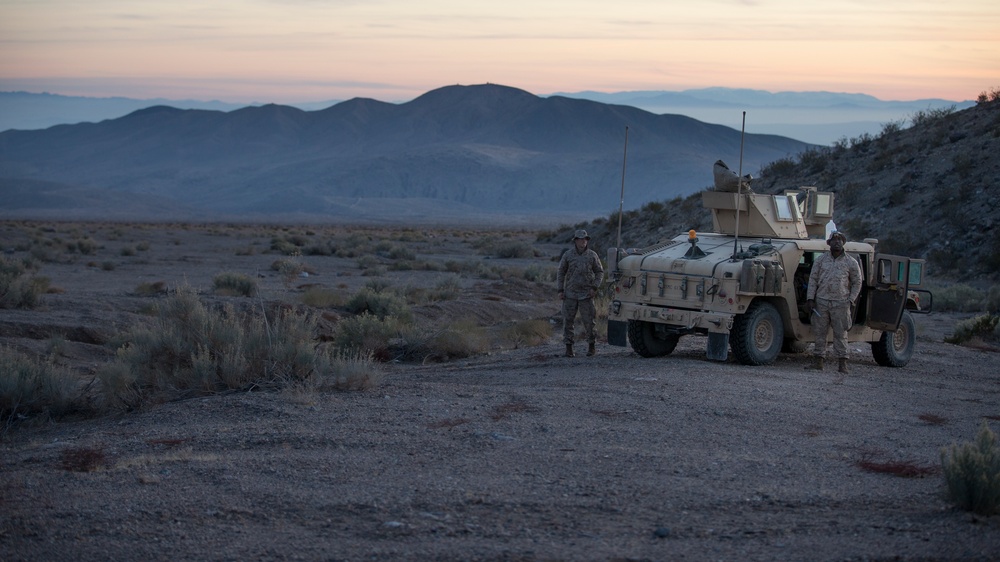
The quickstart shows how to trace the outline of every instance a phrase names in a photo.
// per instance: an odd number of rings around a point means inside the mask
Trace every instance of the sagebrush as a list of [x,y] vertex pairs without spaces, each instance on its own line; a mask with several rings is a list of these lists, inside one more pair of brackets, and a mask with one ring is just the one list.
[[953,445],[950,450],[944,449],[941,453],[941,460],[949,497],[960,508],[983,515],[1000,514],[1000,444],[996,435],[984,422],[975,440],[959,446]]
[[180,397],[237,389],[281,388],[286,385],[307,383],[319,386],[366,386],[343,380],[345,369],[351,372],[369,370],[363,378],[374,380],[376,376],[374,361],[364,361],[365,354],[350,350],[346,353],[329,345],[320,345],[315,342],[316,317],[291,309],[281,309],[269,314],[255,309],[239,311],[231,304],[209,309],[190,290],[182,289],[158,306],[153,321],[148,325],[134,328],[126,334],[114,360],[99,371],[106,405],[112,409],[130,410],[156,399]]

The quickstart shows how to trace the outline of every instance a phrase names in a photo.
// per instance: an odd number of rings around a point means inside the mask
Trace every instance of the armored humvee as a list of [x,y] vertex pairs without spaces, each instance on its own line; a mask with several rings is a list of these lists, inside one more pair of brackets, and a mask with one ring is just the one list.
[[[611,275],[608,332],[609,344],[630,347],[644,358],[671,354],[682,335],[707,334],[706,353],[708,359],[726,361],[730,347],[736,360],[749,366],[773,363],[780,351],[803,352],[813,340],[809,311],[805,303],[810,269],[815,258],[827,250],[827,226],[834,216],[834,194],[806,186],[776,195],[752,193],[744,180],[734,189],[704,190],[702,204],[712,212],[714,233],[697,233],[693,230],[656,245],[638,250],[608,249],[608,264]],[[931,311],[932,293],[920,288],[924,274],[924,260],[879,253],[877,239],[846,243],[845,252],[859,261],[864,285],[852,313],[854,323],[847,336],[850,342],[870,342],[876,363],[898,368],[907,364],[915,347],[915,328],[911,314]]]

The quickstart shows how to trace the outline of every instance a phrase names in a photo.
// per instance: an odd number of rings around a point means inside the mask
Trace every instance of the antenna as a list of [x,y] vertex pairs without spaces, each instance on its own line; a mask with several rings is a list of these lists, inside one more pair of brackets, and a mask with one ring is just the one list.
[[618,270],[618,261],[621,244],[622,218],[623,213],[624,191],[627,156],[628,136],[628,125],[625,128],[625,139],[623,161],[622,172],[621,191],[617,233],[616,248],[615,252],[616,256],[615,269]]
[[742,171],[744,144],[745,129],[746,111],[742,111],[742,118],[740,148],[739,168],[737,180],[737,191],[736,214],[734,241],[733,259],[736,259],[736,255],[738,251],[739,230],[740,206],[742,199],[743,176]]

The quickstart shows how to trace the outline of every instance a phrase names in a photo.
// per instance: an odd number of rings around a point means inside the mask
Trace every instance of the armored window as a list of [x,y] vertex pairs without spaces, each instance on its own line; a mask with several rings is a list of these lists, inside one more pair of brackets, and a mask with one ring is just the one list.
[[792,208],[789,197],[784,195],[774,195],[773,198],[775,209],[776,217],[778,221],[790,221],[794,220]]

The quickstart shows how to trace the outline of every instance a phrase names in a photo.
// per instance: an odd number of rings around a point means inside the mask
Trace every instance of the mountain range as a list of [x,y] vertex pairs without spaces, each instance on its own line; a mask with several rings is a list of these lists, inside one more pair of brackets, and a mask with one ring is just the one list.
[[[688,116],[704,122],[740,128],[741,111],[748,111],[748,131],[785,136],[813,144],[830,145],[842,139],[878,134],[886,123],[905,121],[918,112],[944,108],[964,109],[973,105],[972,101],[955,101],[935,98],[903,101],[887,101],[863,94],[820,91],[794,92],[772,92],[750,89],[717,87],[677,91],[649,90],[605,93],[592,91],[554,93],[549,95],[596,101],[609,104],[633,106],[657,114],[669,113]],[[200,109],[234,111],[244,107],[265,105],[261,103],[240,104],[216,100],[206,101],[187,99],[174,100],[162,98],[142,99],[119,97],[98,98],[23,92],[0,92],[0,131],[11,129],[29,130],[46,128],[54,125],[93,122],[117,118],[147,107],[163,105],[183,109]],[[327,100],[285,104],[306,111],[323,110],[344,100]],[[400,104],[406,100],[385,100]]]
[[776,160],[791,157],[810,147],[807,143],[775,135],[747,134],[726,126],[708,124],[680,115],[659,115],[635,107],[560,96],[540,97],[514,87],[489,84],[441,87],[400,105],[359,97],[314,112],[272,104],[227,111],[154,106],[101,122],[60,125],[38,130],[0,132],[0,215],[79,218],[160,219],[276,219],[328,220],[453,219],[523,215],[571,217],[617,210],[624,178],[628,207],[696,191],[712,183],[712,163],[721,158],[750,173]]

